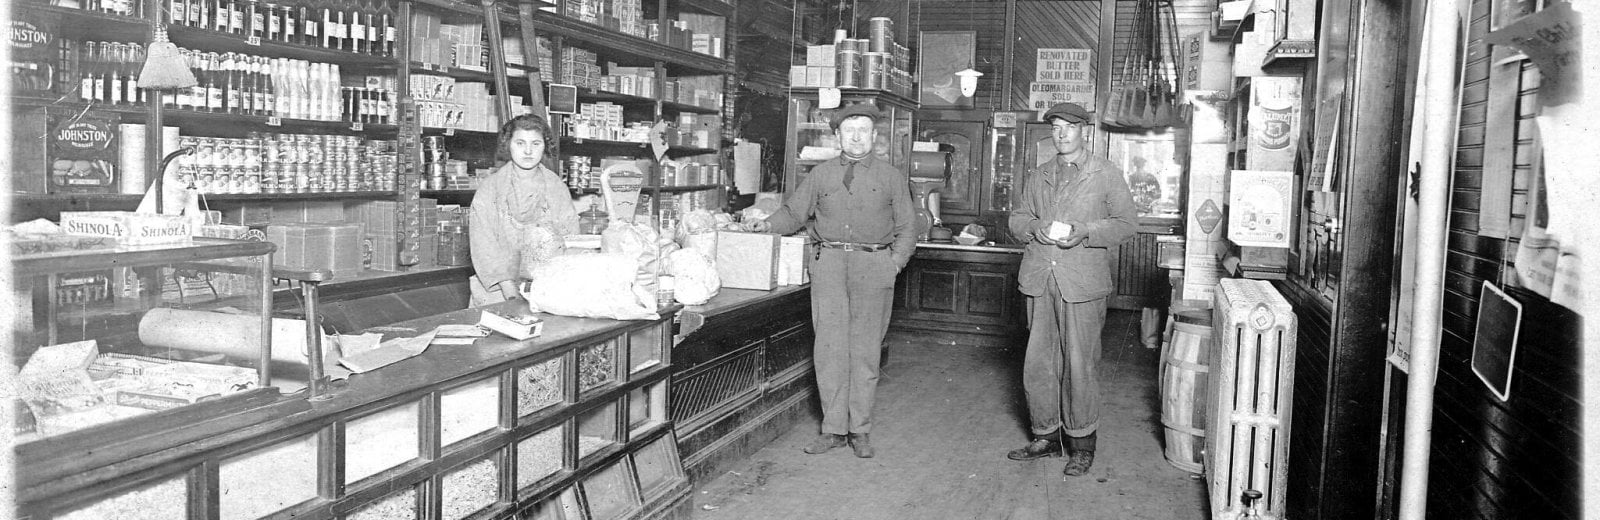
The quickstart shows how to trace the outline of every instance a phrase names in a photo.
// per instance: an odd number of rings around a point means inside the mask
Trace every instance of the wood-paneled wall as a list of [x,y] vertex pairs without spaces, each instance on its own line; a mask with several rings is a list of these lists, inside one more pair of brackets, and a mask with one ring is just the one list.
[[[1018,1],[1017,6],[1013,72],[1013,82],[1011,86],[1012,110],[1025,110],[1029,102],[1029,85],[1035,79],[1037,50],[1041,48],[1084,48],[1094,50],[1097,59],[1102,51],[1099,44],[1099,32],[1101,1]],[[1091,62],[1091,76],[1098,77],[1098,59]]]
[[[982,73],[974,99],[976,110],[1006,110],[1006,96],[1011,96],[1010,110],[1021,110],[1027,105],[1029,84],[1033,79],[1037,48],[1089,48],[1097,51],[1101,0],[1029,0],[1017,2],[1015,37],[1012,59],[1011,85],[1004,85],[1006,22],[1006,2],[999,0],[930,0],[913,2],[911,6],[912,27],[898,30],[905,30],[914,56],[917,49],[917,36],[920,31],[976,31],[977,37],[974,68]],[[857,20],[865,20],[874,16],[888,16],[892,10],[902,8],[898,2],[865,2],[858,4]]]
[[[1470,366],[1482,282],[1502,284],[1514,276],[1515,256],[1523,226],[1533,154],[1532,118],[1536,112],[1537,70],[1527,63],[1496,71],[1490,47],[1481,41],[1488,29],[1489,0],[1473,1],[1450,210],[1442,337],[1436,393],[1428,508],[1430,518],[1576,518],[1580,517],[1581,411],[1577,316],[1529,292],[1511,291],[1525,306],[1509,401],[1501,402],[1477,379]],[[1504,239],[1480,235],[1480,217],[1486,214],[1485,185],[1509,180],[1511,185],[1510,236]],[[1495,116],[1492,106],[1512,106],[1513,112]],[[1514,131],[1498,142],[1486,137],[1508,129]],[[1510,82],[1495,82],[1490,76],[1510,73]],[[1485,164],[1511,165],[1510,172]]]

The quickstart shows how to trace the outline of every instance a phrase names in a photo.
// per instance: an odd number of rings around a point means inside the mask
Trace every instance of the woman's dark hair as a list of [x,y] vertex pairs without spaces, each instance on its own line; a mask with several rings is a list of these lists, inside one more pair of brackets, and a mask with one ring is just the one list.
[[545,157],[552,157],[555,152],[555,144],[557,140],[553,134],[551,128],[544,118],[533,114],[523,114],[508,121],[500,128],[498,154],[503,158],[508,158],[510,154],[508,144],[514,132],[518,130],[531,130],[539,133],[545,142]]

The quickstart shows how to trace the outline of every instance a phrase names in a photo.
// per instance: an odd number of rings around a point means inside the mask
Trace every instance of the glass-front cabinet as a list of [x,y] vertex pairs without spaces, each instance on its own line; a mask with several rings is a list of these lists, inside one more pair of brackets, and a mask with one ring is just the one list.
[[[196,245],[83,256],[27,255],[17,263],[17,294],[35,303],[14,325],[26,367],[22,386],[30,385],[41,363],[63,367],[15,405],[30,422],[17,423],[18,507],[16,517],[47,519],[154,518],[227,519],[285,518],[308,519],[656,518],[687,503],[688,487],[667,410],[671,371],[672,311],[654,320],[612,321],[541,315],[546,324],[540,336],[520,341],[497,335],[478,339],[471,347],[435,345],[414,357],[338,381],[325,396],[280,395],[273,378],[294,376],[292,359],[269,356],[264,300],[270,243],[196,240]],[[160,412],[139,406],[147,401],[120,398],[119,393],[142,382],[188,377],[170,388],[196,388],[236,367],[241,373],[231,390]],[[468,309],[393,324],[384,334],[402,337],[441,326],[476,323],[484,309]],[[94,300],[102,289],[79,290],[99,270],[124,268],[143,286],[108,301]],[[209,324],[198,313],[220,313],[235,331],[185,332]],[[214,289],[184,293],[168,285],[207,275]],[[165,336],[167,313],[186,316],[182,335]],[[527,308],[508,302],[490,310],[526,314]],[[99,351],[77,345],[93,341]],[[221,275],[244,276],[230,283]]]
[[271,243],[196,238],[178,243],[113,247],[112,239],[70,235],[8,236],[14,254],[12,353],[16,369],[13,431],[18,444],[53,442],[57,437],[73,433],[113,432],[119,428],[111,424],[137,419],[145,428],[189,412],[181,409],[203,402],[209,414],[222,414],[249,405],[245,395],[273,385],[273,377],[297,377],[304,384],[306,360],[298,348],[272,352],[272,330],[268,322]]
[[831,125],[836,109],[855,104],[865,103],[874,105],[882,115],[876,126],[877,134],[873,150],[878,159],[886,160],[896,168],[909,173],[915,102],[884,91],[860,89],[827,89],[840,91],[838,104],[824,108],[818,88],[792,87],[789,96],[784,191],[793,192],[815,166],[840,154],[838,139]]

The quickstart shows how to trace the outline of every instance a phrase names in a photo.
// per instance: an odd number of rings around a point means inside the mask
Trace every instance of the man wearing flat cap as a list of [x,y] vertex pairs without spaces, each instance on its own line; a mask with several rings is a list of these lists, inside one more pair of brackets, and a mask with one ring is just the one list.
[[1101,339],[1108,299],[1115,286],[1110,252],[1131,237],[1135,230],[1135,206],[1122,172],[1105,159],[1090,155],[1085,131],[1093,123],[1089,112],[1075,103],[1062,103],[1049,108],[1042,120],[1051,124],[1057,156],[1030,172],[1017,206],[1007,221],[1013,234],[1027,242],[1017,280],[1026,298],[1030,332],[1025,353],[1023,380],[1033,438],[1026,446],[1008,452],[1010,460],[1029,460],[1066,454],[1069,458],[1063,472],[1067,477],[1087,474],[1093,462],[1102,401],[1098,369],[1102,350]]
[[875,454],[868,435],[872,428],[871,413],[879,371],[881,345],[888,326],[895,278],[913,254],[916,242],[915,217],[907,175],[873,153],[879,112],[872,104],[860,103],[838,109],[831,120],[843,153],[814,167],[780,208],[768,219],[745,223],[746,231],[793,233],[810,222],[810,235],[818,243],[811,269],[811,303],[815,335],[814,352],[815,372],[823,414],[820,437],[803,450],[817,455],[849,444],[857,457],[870,458]]

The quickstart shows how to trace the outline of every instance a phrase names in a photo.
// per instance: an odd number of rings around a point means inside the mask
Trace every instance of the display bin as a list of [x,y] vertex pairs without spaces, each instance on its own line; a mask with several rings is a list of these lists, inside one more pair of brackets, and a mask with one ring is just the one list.
[[577,355],[578,389],[581,394],[604,386],[614,381],[616,377],[618,360],[617,355],[622,342],[618,339],[580,349]]
[[440,443],[447,447],[467,439],[476,434],[498,427],[499,421],[500,387],[498,378],[490,377],[468,383],[440,393]]
[[419,434],[421,406],[419,402],[408,402],[344,422],[345,456],[344,483],[348,485],[413,460],[419,457]]
[[517,414],[520,418],[528,416],[564,401],[563,391],[566,372],[562,369],[567,358],[559,357],[524,366],[517,371],[516,384]]
[[580,414],[577,418],[577,452],[580,459],[589,457],[618,442],[617,413],[616,403],[607,403]]
[[642,506],[638,485],[632,466],[628,458],[622,458],[592,474],[581,483],[587,501],[591,520],[616,520],[628,517]]
[[1259,519],[1284,519],[1295,362],[1296,317],[1290,304],[1266,281],[1222,278],[1214,295],[1212,346],[1207,364],[1213,378],[1207,405],[1204,460],[1208,479],[1213,519],[1238,519],[1247,513],[1241,498],[1246,489],[1263,493],[1255,508]]

